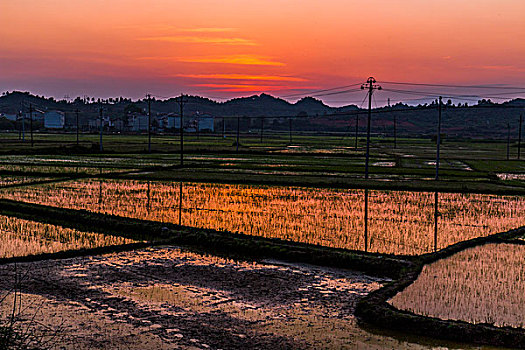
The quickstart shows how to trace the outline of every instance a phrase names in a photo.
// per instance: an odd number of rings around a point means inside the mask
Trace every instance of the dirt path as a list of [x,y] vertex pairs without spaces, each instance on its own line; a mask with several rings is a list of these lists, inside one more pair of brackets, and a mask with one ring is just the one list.
[[[384,281],[359,273],[336,269],[328,269],[306,265],[289,265],[272,261],[260,263],[238,262],[217,257],[185,252],[175,247],[163,247],[110,255],[0,266],[0,286],[3,296],[15,283],[15,275],[21,275],[21,325],[30,325],[31,333],[36,336],[41,334],[58,348],[75,349],[208,349],[317,349],[321,348],[376,349],[430,349],[436,346],[424,346],[370,333],[359,327],[353,314],[356,303],[360,297],[380,287]],[[13,298],[12,292],[2,303],[2,311],[5,315],[11,311]],[[49,337],[56,331],[56,338]]]

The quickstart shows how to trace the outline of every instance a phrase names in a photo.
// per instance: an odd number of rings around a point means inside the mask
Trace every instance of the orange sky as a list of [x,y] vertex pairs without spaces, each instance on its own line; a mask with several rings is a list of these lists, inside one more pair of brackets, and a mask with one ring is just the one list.
[[[361,82],[372,75],[379,81],[400,81],[463,84],[496,84],[525,85],[525,0],[372,0],[364,1],[342,0],[157,0],[147,1],[125,0],[18,0],[0,2],[0,90],[26,90],[41,94],[61,97],[65,95],[118,96],[143,97],[147,92],[168,97],[182,92],[215,97],[229,97],[265,92],[281,96]],[[326,101],[338,104],[363,98],[356,95],[341,95],[325,97]]]

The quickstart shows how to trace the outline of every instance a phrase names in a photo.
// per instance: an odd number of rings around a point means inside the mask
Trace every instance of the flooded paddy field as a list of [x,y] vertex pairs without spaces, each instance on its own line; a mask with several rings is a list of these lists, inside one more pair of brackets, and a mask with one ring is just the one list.
[[[73,165],[65,166],[61,165],[57,166],[42,164],[38,165],[14,164],[8,165],[0,165],[0,171],[11,173],[21,173],[35,176],[35,179],[42,181],[44,178],[39,175],[46,174],[53,176],[87,175],[96,175],[110,173],[130,171],[135,169],[109,168],[102,168],[94,166],[79,166]],[[6,176],[2,176],[3,179]]]
[[[362,250],[364,246],[364,190],[347,190],[194,183],[155,182],[127,180],[104,180],[100,179],[55,183],[0,191],[1,197],[26,202],[76,209],[84,209],[95,212],[172,223],[201,228],[221,230],[340,248]],[[382,191],[371,190],[369,212],[369,251],[387,253],[416,255],[432,251],[434,244],[434,192]],[[437,247],[442,248],[461,241],[511,229],[525,224],[525,219],[522,214],[525,209],[525,200],[519,196],[505,196],[478,194],[461,194],[441,193],[439,197],[438,208],[439,214]]]
[[113,236],[92,232],[83,232],[76,230],[55,225],[47,224],[8,216],[0,215],[0,258],[18,257],[46,253],[52,253],[69,250],[85,248],[92,248],[126,244],[131,243],[136,243],[136,241],[121,237]]
[[16,185],[29,184],[42,181],[47,181],[53,179],[49,177],[44,177],[22,176],[7,176],[3,175],[1,176],[0,177],[0,188],[3,187]]
[[409,311],[420,315],[434,317],[447,320],[458,320],[476,324],[485,323],[501,327],[507,327],[525,328],[525,244],[501,244],[488,244],[464,250],[449,257],[425,266],[422,272],[415,282],[392,298],[389,302],[396,308]]
[[59,168],[62,167],[68,168],[69,167],[116,168],[128,167],[135,168],[154,166],[165,164],[165,160],[176,160],[176,156],[160,156],[148,158],[140,157],[114,155],[114,156],[78,155],[41,155],[37,156],[29,155],[5,155],[0,157],[0,169],[9,169],[15,166],[46,166]]
[[[281,149],[278,153],[230,154],[214,154],[207,152],[203,154],[190,154],[185,157],[186,172],[205,172],[207,177],[213,176],[215,170],[220,174],[227,173],[270,176],[275,175],[297,175],[343,177],[353,180],[362,178],[364,170],[364,151],[352,149],[349,155],[330,152],[317,152],[313,154],[304,153],[294,154],[283,153]],[[180,160],[178,154],[118,154],[107,156],[93,155],[44,155],[40,156],[22,155],[8,155],[0,156],[0,170],[9,171],[41,172],[45,171],[56,174],[74,172],[96,176],[96,168],[115,168],[103,172],[116,172],[120,169],[138,169],[148,167],[164,167],[177,166]],[[426,180],[432,177],[433,170],[428,158],[410,158],[380,153],[372,156],[370,165],[372,174],[378,179],[403,180],[417,179]],[[463,162],[452,160],[443,160],[441,165],[443,178],[452,181],[464,180],[475,181],[479,179],[490,180],[486,172],[474,171]],[[181,173],[176,172],[170,176],[168,173],[157,175],[169,179]]]
[[[118,348],[125,349],[212,349],[283,348],[306,349],[334,348],[341,349],[444,349],[450,346],[434,342],[422,345],[415,342],[369,332],[359,327],[353,314],[357,300],[389,281],[350,271],[295,264],[286,264],[275,261],[245,262],[187,252],[175,247],[166,246],[116,254],[29,263],[4,265],[0,267],[0,286],[4,300],[0,310],[5,317],[13,311],[13,285],[17,285],[19,306],[16,313],[16,327],[30,330],[33,337],[66,349]],[[463,345],[455,345],[450,348],[470,348]]]

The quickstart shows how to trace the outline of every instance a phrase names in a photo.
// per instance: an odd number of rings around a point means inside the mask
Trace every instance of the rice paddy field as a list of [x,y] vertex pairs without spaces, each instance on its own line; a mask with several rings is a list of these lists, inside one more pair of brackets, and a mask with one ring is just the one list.
[[54,349],[192,349],[347,349],[382,350],[481,349],[463,344],[453,344],[432,340],[421,343],[421,339],[398,337],[399,334],[378,334],[360,327],[353,313],[357,302],[363,296],[381,287],[388,280],[372,277],[356,271],[274,261],[246,262],[184,251],[177,247],[167,246],[97,256],[43,261],[0,266],[0,297],[5,297],[5,303],[0,303],[0,318],[12,315],[13,294],[8,294],[18,274],[24,276],[19,285],[19,310],[16,326],[32,340],[40,338],[50,341]]
[[48,177],[43,177],[21,176],[0,176],[0,187],[10,186],[15,185],[27,184],[40,181],[46,181],[52,179]]
[[[0,170],[12,172],[29,173],[27,174],[36,173],[43,173],[60,175],[81,174],[96,175],[102,172],[100,169],[93,167],[85,167],[73,166],[69,167],[57,166],[41,165],[37,166],[33,165],[0,165]],[[102,171],[107,172],[112,171],[116,171],[119,169],[106,169],[106,168]]]
[[[131,167],[131,168],[161,165],[165,157],[158,156],[161,159],[138,157],[137,155],[126,157],[116,155],[112,156],[82,155],[41,155],[37,156],[25,155],[2,155],[0,158],[0,170],[9,170],[21,166],[45,166],[52,167],[58,170],[60,168],[65,171],[69,168],[82,167],[89,167],[97,169],[102,168],[110,168],[114,167],[121,168]],[[167,159],[175,159],[175,156],[171,156]]]
[[69,228],[1,215],[0,216],[0,234],[2,238],[0,241],[0,258],[6,258],[33,255],[85,248],[92,248],[131,243],[136,242],[126,238],[106,235],[92,232],[83,232]]
[[502,327],[506,326],[523,328],[525,324],[525,244],[487,244],[462,251],[448,258],[437,261],[425,267],[416,281],[389,301],[394,307],[421,315],[450,320],[459,320],[477,324],[486,323]]
[[[158,182],[127,180],[104,180],[100,179],[56,183],[5,190],[0,191],[1,197],[20,201],[89,211],[126,217],[167,222],[201,228],[214,229],[340,248],[364,250],[364,190],[319,189],[295,187],[277,187],[224,184]],[[430,252],[434,249],[434,192],[384,191],[370,191],[369,216],[369,235],[368,250],[373,252],[414,255]],[[461,241],[511,229],[525,224],[525,219],[522,214],[525,209],[525,200],[519,196],[505,196],[481,194],[463,194],[441,193],[439,197],[439,211],[437,247],[442,248]]]
[[[451,153],[441,162],[442,181],[434,181],[434,148],[431,143],[410,141],[395,150],[378,143],[371,157],[370,181],[363,181],[363,150],[347,145],[330,147],[321,144],[252,146],[249,153],[199,152],[204,142],[189,141],[193,153],[185,155],[185,167],[179,167],[178,145],[171,140],[172,152],[146,154],[143,144],[136,143],[127,153],[26,155],[14,153],[0,156],[0,198],[116,216],[103,218],[129,229],[136,225],[130,218],[188,226],[179,231],[205,237],[208,233],[192,228],[209,229],[359,251],[365,250],[364,189],[346,189],[370,184],[367,251],[400,255],[386,258],[409,263],[422,261],[418,256],[463,241],[525,226],[525,202],[521,185],[524,161],[496,161],[502,149],[479,144],[480,156],[468,157]],[[174,239],[165,246],[92,256],[24,263],[31,277],[20,289],[23,303],[44,306],[39,309],[29,305],[26,321],[36,315],[41,332],[59,325],[67,338],[64,348],[243,348],[256,347],[323,348],[404,349],[469,348],[463,344],[450,344],[397,333],[387,336],[358,325],[354,312],[355,305],[371,291],[379,289],[390,279],[360,272],[269,260],[241,262],[211,255],[218,252],[207,246],[197,246],[208,254],[189,253]],[[416,281],[389,301],[394,307],[421,315],[445,319],[523,328],[524,245],[490,244],[461,252],[427,266]],[[121,236],[103,235],[104,230],[119,235],[107,224],[97,232],[96,224],[74,224],[78,217],[50,218],[57,212],[48,208],[18,218],[0,215],[0,258],[5,258],[136,243],[124,228]],[[8,270],[19,263],[0,266],[0,296],[7,295],[0,311],[10,312]],[[438,221],[435,225],[435,191],[514,193],[516,195],[438,192]],[[163,225],[144,223],[145,230],[156,227],[163,232]],[[356,252],[343,252],[356,257],[370,257]],[[115,144],[116,149],[129,148],[126,143]],[[443,154],[454,148],[446,142]],[[274,247],[296,246],[277,242]],[[231,236],[215,235],[228,242]],[[314,248],[318,251],[339,253],[332,250]],[[471,148],[457,151],[473,154]],[[232,148],[230,139],[222,147]],[[15,208],[35,208],[14,204]]]

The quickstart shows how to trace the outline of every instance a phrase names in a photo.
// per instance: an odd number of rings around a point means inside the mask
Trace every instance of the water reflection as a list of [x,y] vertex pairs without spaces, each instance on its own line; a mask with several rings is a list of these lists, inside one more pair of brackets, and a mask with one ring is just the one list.
[[434,195],[435,202],[434,205],[434,251],[438,251],[438,228],[439,208],[439,193],[436,191]]
[[183,197],[183,182],[180,182],[179,201],[179,225],[182,225],[182,215]]
[[98,202],[99,204],[99,208],[102,205],[103,201],[103,197],[102,185],[103,181],[102,176],[102,169],[100,166],[99,171],[99,198]]
[[422,315],[444,319],[460,320],[473,323],[489,323],[498,326],[525,327],[525,266],[522,261],[525,254],[525,245],[507,244],[487,244],[460,252],[450,257],[425,266],[417,280],[403,291],[390,300],[391,304],[397,308],[410,311]]
[[147,181],[147,202],[146,206],[148,213],[150,210],[150,204],[151,196],[150,181]]
[[[1,197],[42,204],[77,209],[84,209],[103,213],[210,229],[222,230],[342,248],[401,254],[419,254],[433,251],[464,240],[503,231],[523,225],[525,220],[521,214],[525,208],[525,202],[522,197],[475,194],[459,194],[427,192],[327,189],[192,183],[184,183],[97,179],[19,188],[0,191]],[[366,211],[363,203],[368,196]]]

